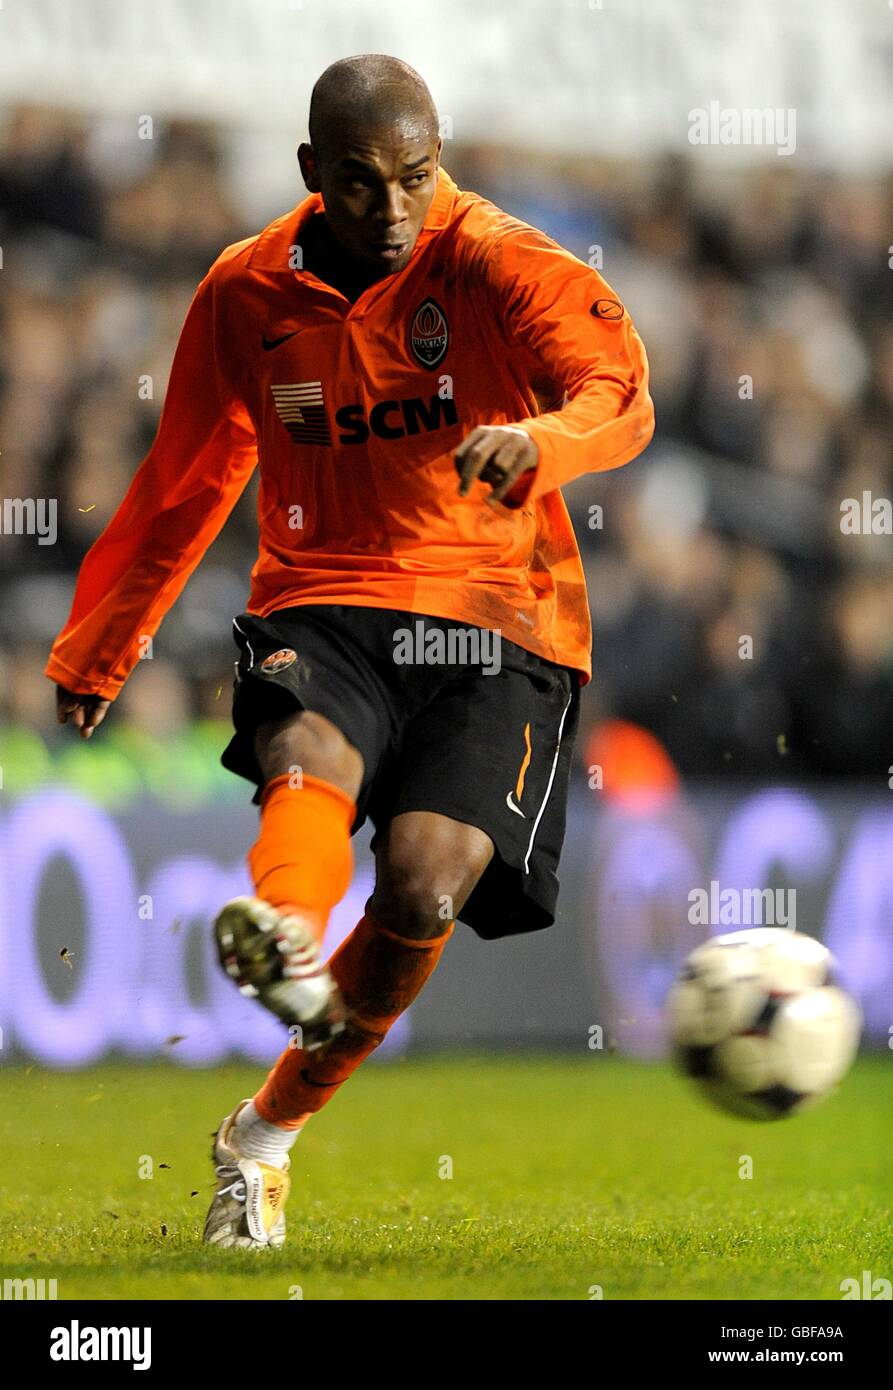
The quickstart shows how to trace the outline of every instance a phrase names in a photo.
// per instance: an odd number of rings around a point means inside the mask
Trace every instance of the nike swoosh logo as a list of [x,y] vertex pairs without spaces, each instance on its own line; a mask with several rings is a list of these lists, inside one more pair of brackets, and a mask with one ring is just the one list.
[[506,803],[508,808],[526,820],[526,817],[519,807],[514,802],[511,791],[506,795]]
[[297,334],[301,330],[296,330],[275,339],[269,339],[264,335],[262,338],[262,347],[264,351],[270,351],[276,348]]

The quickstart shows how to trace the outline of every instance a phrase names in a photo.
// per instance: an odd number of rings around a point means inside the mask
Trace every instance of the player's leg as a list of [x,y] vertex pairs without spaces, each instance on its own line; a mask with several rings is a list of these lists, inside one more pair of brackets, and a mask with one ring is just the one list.
[[439,937],[460,912],[493,855],[493,844],[489,836],[476,827],[434,812],[413,811],[397,815],[390,822],[376,848],[376,884],[367,908],[378,924],[392,933],[418,941]]
[[286,1049],[254,1102],[257,1115],[291,1135],[299,1130],[309,1116],[319,1110],[363,1060],[381,1043],[392,1025],[417,996],[436,967],[457,916],[494,854],[490,838],[477,828],[431,812],[412,812],[394,817],[379,841],[376,853],[376,886],[359,924],[333,955],[328,965],[349,1010],[345,1031],[316,1052]]
[[[394,817],[379,840],[376,851],[376,884],[362,920],[331,957],[328,966],[349,1009],[345,1030],[317,1050],[286,1048],[259,1093],[230,1116],[226,1141],[242,1159],[276,1174],[286,1174],[289,1151],[305,1121],[320,1110],[381,1042],[402,1012],[413,1002],[435,969],[459,913],[494,855],[492,840],[478,828],[435,813],[411,812]],[[280,1215],[274,1244],[284,1235],[284,1220]]]
[[254,739],[255,753],[264,778],[260,833],[248,856],[257,895],[282,912],[297,911],[311,920],[316,938],[321,941],[331,910],[348,888],[352,867],[350,839],[364,768],[362,757],[330,719],[310,710],[294,710],[285,716],[260,723]]
[[352,869],[350,837],[363,775],[363,759],[332,721],[313,711],[293,709],[283,716],[263,721],[256,730],[253,747],[263,778],[260,833],[248,856],[256,897],[238,898],[226,905],[214,924],[221,962],[244,992],[259,995],[261,1002],[288,1023],[301,1026],[307,1046],[318,1045],[343,1025],[343,1006],[320,955],[320,945],[331,910],[348,888]]
[[343,1022],[338,994],[320,956],[320,944],[330,912],[348,887],[352,869],[350,837],[364,817],[364,803],[392,734],[394,719],[389,688],[369,662],[361,638],[336,604],[280,610],[268,618],[243,613],[233,624],[238,649],[233,708],[235,733],[221,760],[228,769],[256,784],[255,803],[261,805],[260,833],[248,856],[255,894],[227,903],[214,924],[221,964],[246,994],[252,994],[289,1025],[298,1025],[308,1046],[318,1045]]
[[309,775],[324,779],[340,788],[355,801],[363,779],[363,758],[331,720],[311,710],[295,710],[283,716],[261,722],[254,737],[255,752],[266,782],[299,768]]
[[[301,1025],[294,1040],[317,1045],[343,1024],[343,1005],[334,978],[320,957],[320,942],[330,910],[348,887],[351,869],[350,833],[363,818],[362,806],[388,742],[393,720],[387,688],[365,659],[338,606],[277,612],[269,620],[243,613],[233,626],[240,657],[237,664],[233,712],[235,733],[222,758],[225,767],[256,784],[255,803],[261,806],[260,833],[248,856],[257,897],[237,900],[225,907],[214,924],[221,959],[238,981],[287,1022]],[[281,1244],[284,1234],[283,1206],[288,1189],[287,1155],[276,1164],[241,1154],[233,1138],[233,1121],[242,1104],[218,1128],[213,1153],[217,1182],[203,1237],[207,1242],[256,1248]]]
[[[232,900],[216,919],[215,931],[222,960],[229,971],[286,1021],[297,1023],[316,1047],[344,1026],[344,1005],[332,972],[321,960],[320,945],[330,911],[348,887],[351,869],[350,835],[363,773],[363,758],[331,721],[314,712],[296,710],[260,723],[254,736],[254,752],[263,777],[260,835],[248,855],[257,897]],[[251,1106],[245,1101],[220,1124],[212,1152],[218,1186],[205,1224],[204,1240],[214,1244],[252,1248],[282,1245],[285,1232],[284,1205],[289,1191],[288,1144],[256,1143],[249,1153],[240,1142],[236,1121]]]
[[289,1046],[281,1055],[260,1092],[224,1119],[214,1143],[218,1184],[205,1227],[205,1240],[223,1246],[278,1247],[285,1236],[284,1204],[289,1191],[289,1150],[307,1119],[322,1108],[383,1039],[400,1014],[412,1003],[436,967],[457,916],[494,854],[492,840],[476,827],[430,812],[408,812],[391,820],[376,849],[376,885],[362,920],[331,957],[328,967],[349,1009],[345,1029],[317,1050]]

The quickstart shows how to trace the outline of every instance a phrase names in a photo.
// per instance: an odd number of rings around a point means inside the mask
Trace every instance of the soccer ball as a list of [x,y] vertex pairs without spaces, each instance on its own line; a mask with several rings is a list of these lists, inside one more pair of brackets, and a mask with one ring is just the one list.
[[849,1069],[858,1046],[862,1018],[856,1002],[835,983],[835,958],[815,939],[784,928],[754,928],[714,937],[690,953],[668,995],[667,1006],[668,1027],[677,1064],[715,1105],[736,1115],[765,1120],[782,1118],[818,1102],[833,1089]]

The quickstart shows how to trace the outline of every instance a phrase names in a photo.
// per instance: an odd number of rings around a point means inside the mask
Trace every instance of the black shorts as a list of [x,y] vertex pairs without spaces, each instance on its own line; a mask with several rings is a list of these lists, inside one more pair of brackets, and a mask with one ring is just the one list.
[[496,853],[458,916],[487,940],[540,929],[554,923],[558,888],[557,869],[564,836],[568,782],[579,711],[579,675],[471,625],[406,612],[345,605],[306,605],[280,610],[263,619],[247,613],[233,621],[238,648],[233,708],[234,735],[220,759],[226,768],[257,784],[254,802],[259,804],[263,778],[253,750],[255,729],[262,722],[302,707],[327,717],[363,756],[365,770],[353,832],[369,817],[379,835],[393,816],[410,811],[432,811],[482,829],[494,843]]

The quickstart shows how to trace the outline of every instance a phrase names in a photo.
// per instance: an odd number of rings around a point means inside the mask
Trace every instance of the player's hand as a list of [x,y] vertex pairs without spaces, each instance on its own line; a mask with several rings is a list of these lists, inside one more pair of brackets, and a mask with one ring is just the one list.
[[465,497],[476,479],[491,485],[492,491],[487,503],[493,505],[502,502],[522,474],[535,468],[538,462],[538,446],[521,427],[479,426],[470,432],[454,453],[454,462],[460,477],[459,495]]
[[70,721],[80,732],[82,738],[89,739],[92,735],[94,730],[103,720],[112,701],[94,695],[83,695],[72,692],[57,684],[56,693],[58,722],[63,724]]

